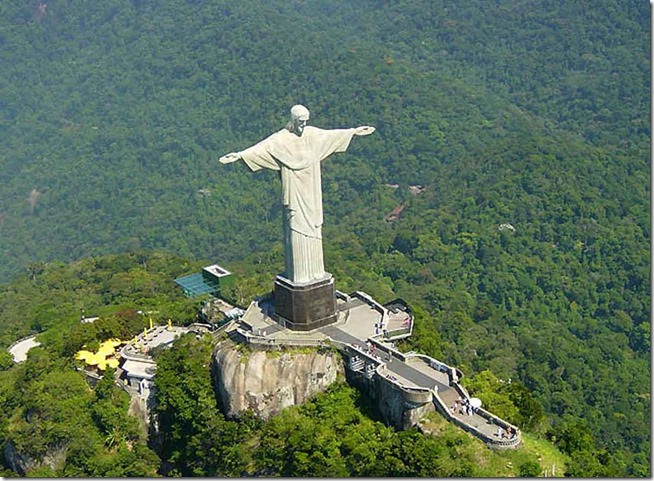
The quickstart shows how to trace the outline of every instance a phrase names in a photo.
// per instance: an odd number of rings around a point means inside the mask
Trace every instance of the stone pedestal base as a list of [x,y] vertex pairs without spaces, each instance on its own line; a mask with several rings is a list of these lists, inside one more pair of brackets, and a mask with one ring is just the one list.
[[307,331],[321,327],[337,321],[337,310],[334,283],[333,277],[328,272],[325,278],[305,284],[296,284],[281,276],[277,276],[274,283],[274,302],[275,310],[274,319],[281,325],[289,329],[297,331]]

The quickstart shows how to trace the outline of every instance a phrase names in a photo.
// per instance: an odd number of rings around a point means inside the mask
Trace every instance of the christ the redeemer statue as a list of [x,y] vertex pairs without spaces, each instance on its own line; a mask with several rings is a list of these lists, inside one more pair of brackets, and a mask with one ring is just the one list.
[[320,162],[332,154],[345,151],[354,135],[369,135],[375,131],[375,127],[361,126],[356,128],[325,130],[306,125],[310,115],[307,108],[301,105],[295,105],[291,110],[291,119],[285,128],[271,135],[257,144],[242,151],[228,154],[218,160],[224,164],[242,159],[253,172],[265,168],[281,171],[282,190],[285,261],[285,277],[295,284],[306,284],[325,278],[322,244],[322,230],[323,218]]

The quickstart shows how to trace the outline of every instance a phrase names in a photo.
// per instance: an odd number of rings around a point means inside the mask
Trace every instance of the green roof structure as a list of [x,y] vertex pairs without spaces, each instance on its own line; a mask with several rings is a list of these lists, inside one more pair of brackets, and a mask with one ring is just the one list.
[[201,273],[197,273],[175,279],[175,283],[179,285],[184,290],[184,294],[188,297],[196,297],[205,294],[214,294],[218,291],[219,287],[217,282],[211,281],[205,278]]
[[219,295],[221,288],[234,284],[234,277],[232,273],[215,264],[203,268],[201,273],[193,274],[175,279],[175,283],[179,285],[184,290],[184,294],[188,297],[196,297],[204,294]]

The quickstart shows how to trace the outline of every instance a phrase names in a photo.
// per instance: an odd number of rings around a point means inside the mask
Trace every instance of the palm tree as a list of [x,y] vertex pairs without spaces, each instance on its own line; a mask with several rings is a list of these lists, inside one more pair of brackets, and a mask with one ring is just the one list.
[[105,445],[110,449],[116,449],[121,443],[125,441],[125,437],[121,431],[116,427],[114,427],[105,439]]

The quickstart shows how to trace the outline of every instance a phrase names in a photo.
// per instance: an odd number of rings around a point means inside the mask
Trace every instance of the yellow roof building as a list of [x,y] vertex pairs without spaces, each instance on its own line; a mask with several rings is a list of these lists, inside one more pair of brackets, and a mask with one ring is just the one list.
[[84,361],[87,366],[95,366],[100,370],[105,370],[108,366],[114,368],[118,367],[119,361],[115,356],[116,354],[116,348],[122,344],[121,340],[114,338],[103,342],[96,353],[83,349],[76,353],[75,358],[79,360]]

